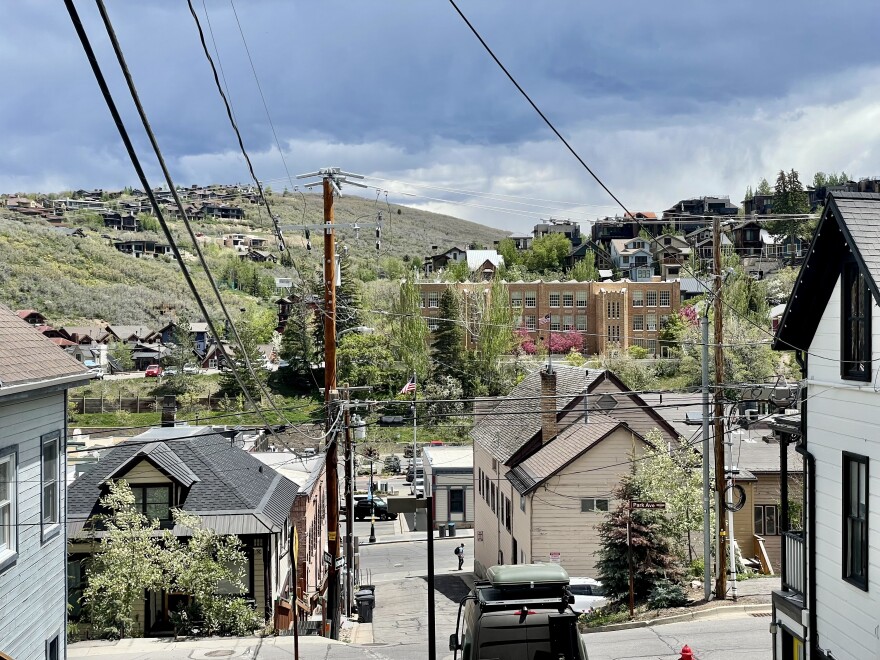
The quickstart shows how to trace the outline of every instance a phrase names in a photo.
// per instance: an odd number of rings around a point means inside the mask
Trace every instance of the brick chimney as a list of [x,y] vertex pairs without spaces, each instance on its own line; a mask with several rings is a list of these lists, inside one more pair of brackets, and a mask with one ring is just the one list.
[[540,402],[541,418],[541,439],[543,444],[548,442],[557,435],[556,408],[557,378],[556,373],[550,366],[540,371],[541,383],[541,398]]

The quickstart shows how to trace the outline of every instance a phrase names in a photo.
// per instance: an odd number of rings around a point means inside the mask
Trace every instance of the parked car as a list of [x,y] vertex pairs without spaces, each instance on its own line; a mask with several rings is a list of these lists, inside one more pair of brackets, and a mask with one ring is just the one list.
[[144,375],[146,377],[159,377],[163,375],[163,370],[161,366],[157,364],[153,364],[148,366],[145,370]]
[[400,473],[401,467],[401,463],[399,458],[395,455],[389,455],[384,460],[384,470],[389,473],[396,474]]
[[423,477],[417,477],[411,487],[411,493],[417,498],[421,498],[425,497],[424,481]]
[[416,459],[415,465],[412,463],[408,466],[406,476],[406,482],[411,484],[416,477],[423,477],[424,473],[422,459]]
[[596,608],[603,607],[608,602],[605,596],[605,591],[601,582],[591,578],[573,578],[570,578],[569,589],[575,600],[572,607],[578,614],[587,613]]
[[184,366],[183,371],[186,374],[198,374],[199,370],[198,366],[188,364]]
[[397,514],[389,513],[387,503],[382,498],[373,496],[372,501],[368,498],[356,500],[354,506],[354,516],[355,520],[361,520],[369,518],[373,515],[380,520],[392,520],[397,518]]
[[175,366],[169,366],[164,368],[161,375],[166,376],[173,376],[178,374],[178,368]]

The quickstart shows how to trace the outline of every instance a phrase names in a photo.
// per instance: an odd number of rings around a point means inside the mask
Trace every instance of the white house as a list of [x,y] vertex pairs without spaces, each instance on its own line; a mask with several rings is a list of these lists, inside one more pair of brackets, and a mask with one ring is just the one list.
[[[789,433],[805,460],[805,527],[785,534],[783,589],[773,595],[776,658],[859,660],[880,657],[880,442],[880,422],[880,309],[880,193],[836,193],[830,195],[774,340],[776,350],[795,350],[805,376],[801,402],[801,424]],[[780,522],[788,532],[787,511],[783,510]]]
[[654,273],[654,258],[652,254],[651,241],[639,236],[631,239],[612,239],[610,249],[613,264],[621,272],[623,277],[635,281],[650,281]]
[[452,446],[432,446],[422,448],[424,476],[426,488],[426,495],[433,495],[434,515],[435,527],[452,521],[459,528],[473,527],[474,510],[473,448],[469,446],[462,447]]
[[0,657],[61,659],[66,656],[66,606],[65,463],[67,428],[67,389],[87,383],[91,377],[87,369],[7,308],[0,304]]

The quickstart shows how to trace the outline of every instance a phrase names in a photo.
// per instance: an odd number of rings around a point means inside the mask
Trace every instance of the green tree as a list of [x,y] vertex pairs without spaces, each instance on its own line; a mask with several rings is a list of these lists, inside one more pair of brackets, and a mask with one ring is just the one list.
[[313,385],[312,374],[312,366],[317,360],[317,356],[313,332],[315,323],[313,310],[301,304],[293,307],[285,325],[281,340],[280,358],[288,362],[288,366],[282,367],[279,371],[280,378],[289,385],[303,390],[308,389]]
[[[681,573],[668,541],[663,534],[662,514],[648,510],[629,510],[628,501],[644,499],[645,495],[631,474],[627,475],[615,489],[614,496],[619,503],[612,513],[597,527],[600,541],[599,559],[596,564],[599,577],[608,596],[614,600],[623,601],[629,594],[629,547],[632,547],[632,561],[634,568],[634,595],[637,602],[645,601],[657,582],[680,579]],[[630,543],[628,545],[628,522]]]
[[194,364],[196,358],[195,345],[190,323],[186,319],[182,319],[174,326],[168,353],[163,359],[163,365],[167,371],[168,367],[173,367],[171,375],[165,376],[162,389],[170,394],[183,395],[194,386],[194,377],[185,371],[185,367]]
[[406,268],[402,260],[396,257],[389,256],[387,257],[383,257],[380,261],[380,272],[384,273],[384,277],[388,279],[396,280],[404,278],[406,275]]
[[515,265],[521,261],[521,253],[517,250],[515,242],[510,238],[505,238],[498,242],[497,251],[503,258],[505,267],[509,268]]
[[474,356],[478,374],[483,382],[489,395],[499,395],[504,393],[510,383],[509,374],[502,358],[512,353],[516,343],[513,313],[510,303],[507,287],[500,278],[496,276],[479,304],[477,324],[477,348]]
[[[798,173],[793,169],[787,174],[782,170],[778,173],[772,206],[774,215],[790,216],[809,213],[809,199],[799,179]],[[768,231],[773,235],[779,237],[787,237],[791,246],[791,266],[794,267],[796,254],[795,243],[797,238],[806,238],[812,229],[803,217],[782,217],[768,224]]]
[[645,438],[649,445],[641,459],[635,465],[634,481],[642,495],[649,501],[662,501],[666,503],[666,509],[658,521],[661,532],[667,538],[680,563],[691,560],[692,550],[690,540],[694,532],[701,532],[703,525],[702,489],[702,456],[683,438],[678,438],[677,442],[668,444],[657,429],[652,429]]
[[464,323],[461,317],[461,300],[457,291],[452,287],[447,287],[440,298],[438,326],[434,333],[431,351],[434,365],[433,370],[435,377],[450,377],[459,380],[467,373],[467,356],[465,348],[465,334]]
[[337,347],[337,365],[339,382],[346,382],[351,386],[372,386],[374,395],[394,395],[399,387],[399,372],[394,365],[395,361],[388,335],[384,333],[362,334],[353,332],[343,336]]
[[828,175],[821,171],[819,171],[814,174],[812,186],[816,189],[828,186]]
[[87,584],[83,593],[83,598],[94,632],[101,637],[123,638],[143,635],[142,623],[136,618],[135,605],[143,600],[145,591],[159,591],[170,587],[166,570],[166,557],[157,539],[159,520],[149,520],[135,505],[135,499],[127,483],[110,481],[108,493],[100,499],[101,508],[109,513],[99,516],[102,534],[87,573]]
[[586,252],[583,258],[575,263],[569,272],[569,278],[579,281],[599,281],[599,272],[595,265],[595,253],[591,250]]
[[551,233],[535,239],[530,250],[524,254],[523,262],[531,271],[542,272],[562,269],[566,258],[571,251],[572,246],[570,240],[560,233]]
[[411,271],[401,285],[399,295],[392,308],[394,319],[391,335],[393,349],[397,358],[408,374],[416,373],[419,382],[425,382],[430,369],[428,349],[428,329],[427,324],[420,311],[421,296],[415,271]]
[[772,194],[772,190],[770,185],[766,178],[762,178],[757,188],[757,194],[766,196]]
[[466,260],[448,264],[443,270],[443,280],[450,282],[467,282],[470,277],[470,270]]
[[751,186],[748,186],[744,195],[744,201],[748,201],[753,199],[754,197],[754,193]]
[[130,371],[134,370],[135,363],[132,354],[131,347],[124,342],[120,341],[114,341],[110,346],[108,350],[109,355],[114,359],[124,371]]
[[[255,402],[259,403],[261,399],[261,385],[265,385],[268,374],[265,365],[265,357],[261,351],[254,332],[246,320],[237,325],[238,334],[241,340],[241,346],[232,345],[230,359],[232,366],[239,375],[245,388]],[[227,367],[221,372],[219,394],[224,397],[236,397],[244,392],[239,384],[231,368]],[[247,368],[249,362],[251,369]]]
[[147,213],[140,213],[137,217],[142,229],[145,231],[160,232],[161,228],[157,218],[151,214]]

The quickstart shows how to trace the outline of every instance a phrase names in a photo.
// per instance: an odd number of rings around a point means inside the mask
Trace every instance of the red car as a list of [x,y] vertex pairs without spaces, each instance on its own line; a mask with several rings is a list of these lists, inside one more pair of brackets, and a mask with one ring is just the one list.
[[145,377],[160,377],[163,371],[160,365],[149,365],[146,369],[144,373]]

